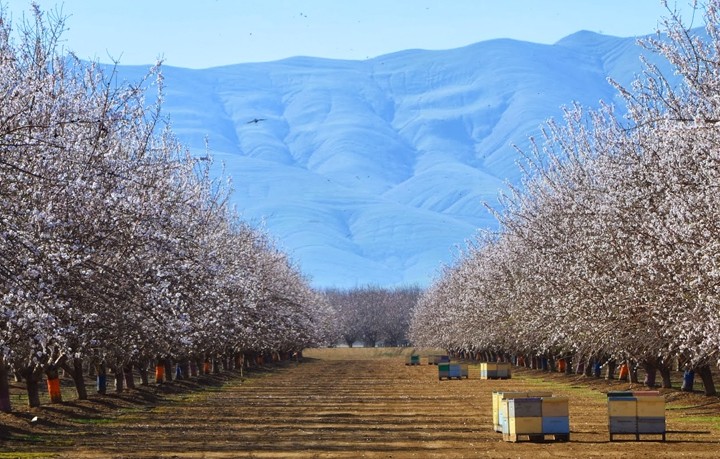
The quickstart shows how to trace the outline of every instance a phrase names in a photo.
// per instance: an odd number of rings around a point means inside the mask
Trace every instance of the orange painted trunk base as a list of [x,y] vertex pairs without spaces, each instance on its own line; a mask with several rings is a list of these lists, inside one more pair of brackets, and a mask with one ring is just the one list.
[[566,370],[566,360],[564,359],[559,359],[557,363],[557,368],[558,372],[564,373]]
[[162,364],[157,364],[155,370],[155,379],[157,384],[163,383],[165,380],[165,366]]
[[60,382],[59,378],[47,379],[47,385],[51,403],[62,403],[62,396],[60,386]]
[[621,380],[625,380],[628,379],[629,375],[629,369],[627,364],[622,364],[619,371],[619,376],[617,377]]

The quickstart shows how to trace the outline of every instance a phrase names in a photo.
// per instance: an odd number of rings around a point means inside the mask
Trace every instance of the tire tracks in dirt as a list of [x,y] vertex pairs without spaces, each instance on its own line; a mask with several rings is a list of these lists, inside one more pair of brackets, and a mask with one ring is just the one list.
[[[438,381],[436,366],[405,366],[401,357],[342,360],[333,360],[331,350],[296,366],[279,367],[247,378],[230,381],[219,389],[186,394],[170,400],[153,409],[121,416],[111,423],[90,428],[74,439],[75,447],[60,457],[87,458],[201,457],[206,458],[340,458],[557,457],[716,457],[719,444],[717,432],[686,424],[678,425],[687,431],[669,435],[669,441],[607,442],[607,408],[604,394],[598,391],[540,379],[536,372],[521,371],[511,380],[479,380],[479,370],[471,367],[470,380]],[[570,443],[506,443],[492,428],[491,393],[498,390],[547,390],[570,397],[571,439]],[[676,425],[669,417],[668,427]]]

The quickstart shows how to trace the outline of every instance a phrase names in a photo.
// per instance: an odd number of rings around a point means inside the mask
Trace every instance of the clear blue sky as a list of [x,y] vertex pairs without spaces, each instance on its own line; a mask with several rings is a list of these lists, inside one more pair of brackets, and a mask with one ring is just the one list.
[[[346,59],[362,59],[405,49],[448,49],[495,38],[510,38],[548,44],[579,30],[586,30],[624,37],[653,33],[666,12],[659,0],[36,0],[43,10],[60,8],[67,20],[64,46],[84,58],[108,62],[113,58],[125,65],[153,63],[158,57],[164,57],[165,65],[194,68],[203,68],[237,63],[270,61],[298,55]],[[7,7],[16,23],[30,9],[30,0],[0,0]],[[668,0],[669,6],[676,6],[689,21],[692,0]],[[702,25],[697,17],[694,25]]]

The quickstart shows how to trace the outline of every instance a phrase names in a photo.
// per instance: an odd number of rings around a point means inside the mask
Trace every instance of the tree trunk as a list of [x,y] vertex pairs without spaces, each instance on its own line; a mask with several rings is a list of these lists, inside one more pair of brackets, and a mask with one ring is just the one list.
[[133,364],[129,362],[123,369],[123,375],[127,389],[136,389],[133,370]]
[[173,376],[172,371],[173,370],[172,361],[169,357],[163,360],[163,361],[165,369],[165,377],[167,382],[171,382],[173,380]]
[[565,374],[567,375],[571,375],[573,373],[572,368],[572,360],[573,360],[571,355],[568,355],[565,360],[566,360],[565,370]]
[[39,386],[41,375],[42,373],[33,366],[29,366],[24,370],[22,375],[25,382],[28,398],[28,406],[31,408],[35,408],[40,406]]
[[629,370],[630,382],[634,384],[639,384],[637,366],[632,364],[627,365],[629,366]]
[[150,363],[142,359],[138,365],[138,373],[140,376],[140,386],[146,386],[150,384],[150,379],[148,375],[148,366]]
[[9,382],[9,373],[8,368],[3,360],[0,359],[0,412],[11,413],[10,387]]
[[97,371],[96,382],[96,389],[97,393],[102,394],[106,394],[107,388],[107,371],[106,366],[104,362],[102,362],[96,367]]
[[656,378],[657,368],[654,364],[649,362],[646,362],[642,364],[646,374],[643,384],[647,387],[652,388],[656,387]]
[[116,393],[122,393],[124,390],[124,375],[123,368],[120,366],[113,367],[114,385]]
[[672,388],[671,374],[671,370],[669,366],[661,365],[659,367],[659,372],[661,376],[662,382],[662,388],[666,388],[667,389]]
[[606,374],[605,379],[608,380],[614,380],[615,378],[616,362],[615,360],[609,360],[606,365],[607,371],[606,369]]
[[704,394],[707,396],[713,396],[717,394],[713,380],[711,370],[708,365],[705,365],[697,368],[697,373],[701,378],[704,388]]
[[73,380],[78,400],[87,400],[88,396],[84,378],[83,363],[81,358],[72,358],[72,368],[67,361],[61,364],[61,368],[68,374],[70,375]]

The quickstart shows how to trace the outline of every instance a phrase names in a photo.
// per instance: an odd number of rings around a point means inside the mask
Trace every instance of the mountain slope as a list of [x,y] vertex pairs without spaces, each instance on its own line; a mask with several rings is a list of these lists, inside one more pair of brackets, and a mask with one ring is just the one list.
[[[495,227],[495,222],[482,203],[496,204],[496,196],[506,181],[519,181],[515,143],[522,148],[546,118],[561,116],[560,106],[576,101],[587,106],[596,106],[599,100],[612,101],[616,93],[607,82],[608,75],[626,83],[640,70],[640,48],[631,40],[580,32],[551,46],[499,39],[448,51],[409,50],[363,61],[344,61],[301,57],[266,63],[244,64],[200,70],[165,67],[166,102],[164,107],[179,138],[199,155],[204,155],[206,137],[217,168],[222,164],[233,180],[233,199],[244,218],[264,227],[318,287],[332,286],[428,284],[444,262],[449,263],[479,227]],[[120,67],[120,74],[131,79],[144,70],[137,67]]]

